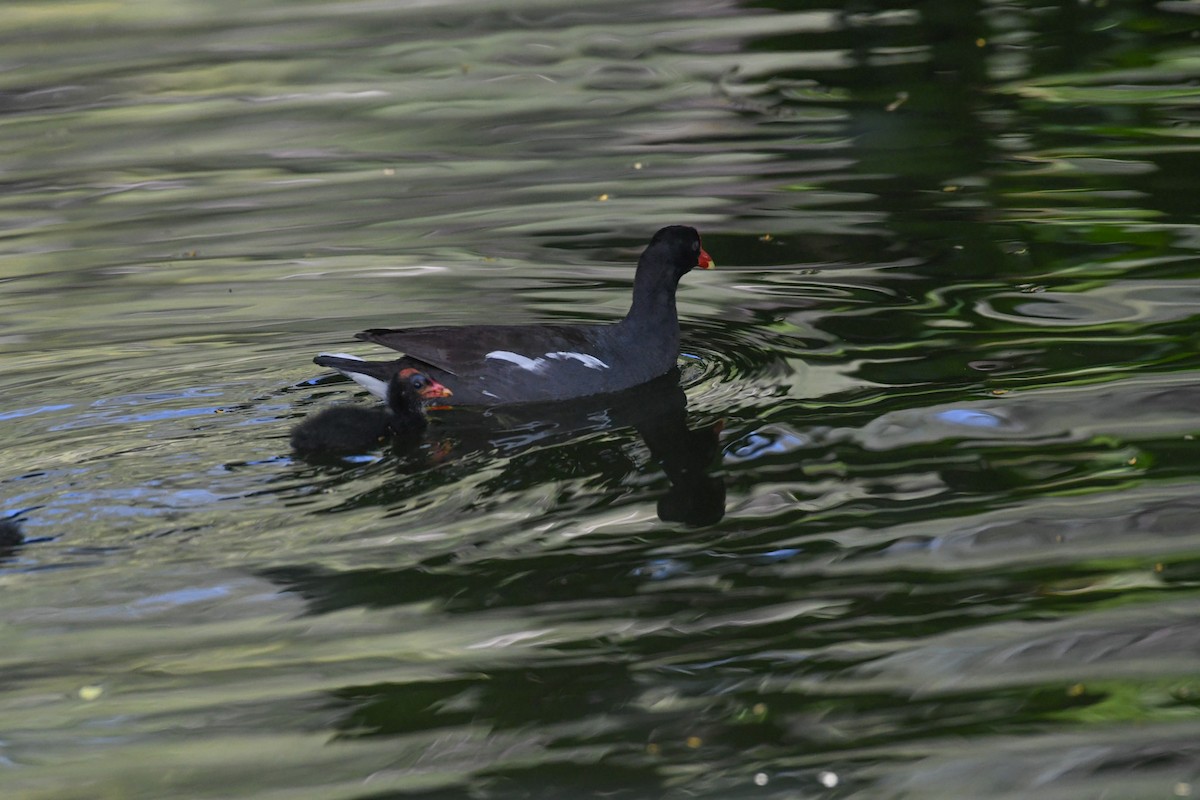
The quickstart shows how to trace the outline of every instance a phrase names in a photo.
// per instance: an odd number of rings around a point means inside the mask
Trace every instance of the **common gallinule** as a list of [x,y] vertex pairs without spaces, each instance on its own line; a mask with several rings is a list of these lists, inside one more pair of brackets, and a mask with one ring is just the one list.
[[404,368],[394,374],[386,385],[386,409],[342,404],[328,408],[307,419],[292,430],[290,440],[293,450],[302,455],[361,453],[390,438],[412,438],[423,432],[427,424],[421,405],[424,399],[449,397],[450,390],[414,368]]
[[0,549],[5,548],[11,548],[15,547],[23,542],[24,538],[17,520],[11,518],[9,519],[0,520]]
[[418,368],[453,391],[453,399],[446,404],[485,406],[553,401],[618,391],[644,383],[672,369],[678,357],[680,332],[676,307],[676,288],[681,277],[694,268],[712,268],[713,261],[702,247],[698,232],[689,226],[669,226],[657,231],[638,261],[630,310],[621,321],[609,324],[444,326],[404,329],[373,329],[357,334],[355,338],[380,344],[406,354],[394,361],[368,361],[342,354],[320,354],[313,361],[347,375],[375,395],[384,399],[389,379],[400,369]]

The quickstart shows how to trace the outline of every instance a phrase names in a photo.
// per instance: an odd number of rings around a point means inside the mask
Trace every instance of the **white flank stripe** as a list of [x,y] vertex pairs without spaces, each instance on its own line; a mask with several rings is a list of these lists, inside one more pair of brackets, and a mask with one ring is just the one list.
[[543,358],[532,359],[522,355],[509,351],[491,351],[485,355],[485,359],[494,359],[508,362],[528,371],[539,372],[545,367],[547,361]]
[[583,353],[558,351],[559,352],[547,353],[546,357],[553,359],[568,360],[577,360],[585,366],[592,369],[608,369],[609,365],[600,359],[592,355]]
[[492,351],[485,355],[485,359],[491,359],[505,361],[531,372],[540,372],[544,370],[548,360],[574,360],[591,369],[608,369],[609,365],[602,360],[590,354],[566,351],[560,351],[545,353],[543,357],[532,358],[509,351]]
[[325,356],[334,357],[357,361],[366,361],[361,357],[345,353],[319,353],[319,356]]

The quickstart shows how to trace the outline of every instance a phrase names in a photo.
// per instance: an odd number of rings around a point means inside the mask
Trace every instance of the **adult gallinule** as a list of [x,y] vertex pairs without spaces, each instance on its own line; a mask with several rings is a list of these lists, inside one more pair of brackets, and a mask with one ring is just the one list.
[[382,399],[391,376],[403,368],[418,368],[454,392],[448,404],[486,406],[553,401],[617,391],[639,385],[667,372],[677,363],[680,337],[675,295],[680,278],[694,268],[711,268],[714,263],[702,247],[698,232],[687,226],[670,226],[657,231],[638,261],[630,310],[622,320],[611,324],[446,326],[405,329],[373,329],[357,334],[356,338],[380,344],[406,354],[394,361],[366,361],[342,354],[320,354],[313,362],[340,371]]
[[422,409],[423,399],[449,397],[450,391],[418,370],[405,367],[394,374],[386,385],[386,409],[350,405],[332,406],[307,419],[292,430],[290,440],[292,448],[300,455],[314,455],[360,453],[375,447],[384,440],[417,437],[428,425]]

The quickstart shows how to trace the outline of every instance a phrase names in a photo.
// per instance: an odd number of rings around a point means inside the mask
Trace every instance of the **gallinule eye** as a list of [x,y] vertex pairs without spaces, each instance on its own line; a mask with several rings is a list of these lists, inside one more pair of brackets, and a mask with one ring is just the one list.
[[293,450],[302,455],[362,453],[375,447],[388,438],[412,437],[422,433],[428,424],[422,409],[422,400],[449,396],[450,392],[442,385],[416,369],[404,368],[394,374],[386,386],[386,409],[350,405],[332,406],[312,416],[292,429],[290,442]]
[[622,320],[611,324],[446,326],[404,329],[373,329],[357,334],[358,339],[380,344],[406,354],[394,361],[368,361],[342,354],[320,354],[313,362],[340,371],[382,399],[391,376],[403,368],[417,368],[453,391],[453,404],[485,406],[553,401],[623,390],[646,382],[669,371],[677,361],[680,336],[675,293],[681,277],[696,267],[707,269],[714,265],[694,228],[671,225],[656,232],[638,261],[630,310]]

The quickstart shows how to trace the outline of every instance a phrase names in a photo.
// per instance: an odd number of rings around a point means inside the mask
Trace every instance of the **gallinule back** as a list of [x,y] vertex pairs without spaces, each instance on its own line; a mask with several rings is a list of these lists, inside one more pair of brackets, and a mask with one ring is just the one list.
[[698,232],[689,226],[669,226],[657,231],[638,261],[630,310],[621,321],[609,324],[444,326],[404,329],[373,329],[357,334],[356,338],[380,344],[406,354],[393,361],[368,361],[342,354],[320,354],[313,361],[347,375],[375,395],[384,399],[389,379],[400,369],[418,368],[454,392],[447,404],[485,406],[556,401],[623,390],[646,382],[669,371],[677,361],[680,336],[675,294],[680,278],[694,268],[712,268],[713,261],[702,247]]
[[386,385],[386,408],[343,405],[330,407],[308,418],[291,431],[291,447],[300,455],[329,455],[359,453],[372,449],[387,439],[416,438],[428,425],[421,406],[424,399],[449,397],[450,391],[415,368],[404,368],[394,374]]

